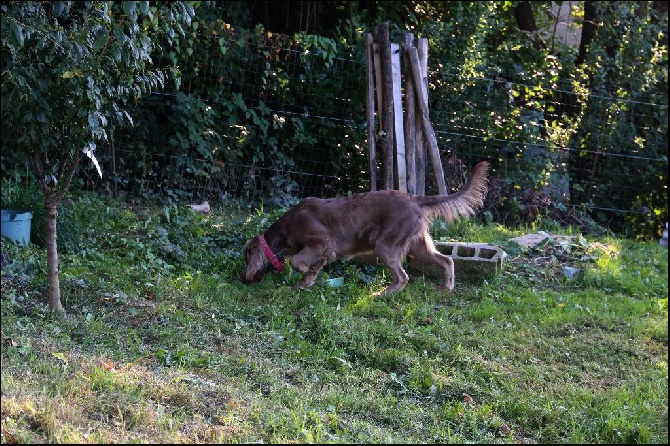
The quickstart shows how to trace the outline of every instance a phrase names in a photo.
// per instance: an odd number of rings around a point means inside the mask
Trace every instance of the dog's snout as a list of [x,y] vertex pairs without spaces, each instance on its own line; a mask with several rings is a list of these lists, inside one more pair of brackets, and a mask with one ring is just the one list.
[[266,275],[267,271],[261,270],[256,272],[252,274],[245,268],[240,274],[239,278],[242,283],[249,285],[257,283],[261,281]]

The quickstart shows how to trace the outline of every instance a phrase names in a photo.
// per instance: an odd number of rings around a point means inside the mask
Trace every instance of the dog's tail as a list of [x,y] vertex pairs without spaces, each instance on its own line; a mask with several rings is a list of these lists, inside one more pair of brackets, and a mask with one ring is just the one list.
[[416,196],[421,206],[427,211],[426,214],[430,217],[440,217],[448,221],[453,221],[463,217],[468,217],[474,215],[483,205],[484,199],[487,193],[488,185],[487,173],[489,165],[488,161],[483,161],[476,165],[473,173],[465,185],[455,193],[450,195],[422,196]]

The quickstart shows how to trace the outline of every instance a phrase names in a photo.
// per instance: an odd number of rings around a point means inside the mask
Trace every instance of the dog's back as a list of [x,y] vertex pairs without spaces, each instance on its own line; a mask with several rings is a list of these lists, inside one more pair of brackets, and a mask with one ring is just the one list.
[[361,217],[365,220],[373,219],[381,223],[402,218],[409,218],[408,212],[415,212],[419,207],[429,218],[440,217],[448,221],[453,221],[461,217],[470,217],[482,206],[487,190],[487,171],[489,166],[489,162],[483,161],[476,165],[473,173],[462,189],[450,195],[418,196],[395,190],[385,190],[359,193],[344,197],[329,198],[325,199],[310,197],[304,199],[281,218],[293,219],[297,218],[303,222],[307,219],[316,218],[325,224],[331,221],[342,221],[349,224],[350,229],[357,227],[356,223]]
[[417,196],[394,190],[387,190],[359,193],[344,197],[323,199],[312,197],[305,198],[276,221],[267,231],[271,233],[278,230],[285,235],[288,244],[298,250],[315,238],[329,238],[336,241],[335,257],[351,256],[372,250],[380,238],[385,242],[405,246],[418,237],[428,228],[430,218],[439,217],[452,221],[460,217],[472,216],[482,204],[487,188],[487,162],[481,162],[476,167],[471,177],[461,190],[449,196]]

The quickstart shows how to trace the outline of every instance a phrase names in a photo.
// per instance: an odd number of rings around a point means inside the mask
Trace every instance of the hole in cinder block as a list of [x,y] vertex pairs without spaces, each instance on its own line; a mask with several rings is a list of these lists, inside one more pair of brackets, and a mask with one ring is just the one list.
[[481,258],[488,259],[493,259],[497,252],[497,251],[492,249],[486,248],[481,248],[480,251],[479,255]]
[[438,245],[438,249],[442,254],[450,256],[451,255],[452,255],[453,250],[453,246],[449,245]]
[[469,257],[474,257],[476,252],[476,249],[471,247],[462,246],[458,246],[456,250],[456,254],[460,257],[466,258]]

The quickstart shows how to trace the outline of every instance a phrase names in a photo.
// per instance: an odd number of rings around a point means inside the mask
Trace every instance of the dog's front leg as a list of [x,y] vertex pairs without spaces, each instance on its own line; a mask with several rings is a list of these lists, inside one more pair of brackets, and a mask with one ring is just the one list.
[[392,284],[384,290],[383,294],[388,294],[400,291],[406,286],[410,279],[400,263],[393,263],[388,265],[394,278]]
[[319,272],[327,262],[334,260],[334,254],[328,255],[329,251],[326,246],[320,245],[310,246],[304,248],[290,259],[290,263],[293,269],[301,273],[302,277],[295,288],[307,288],[313,285]]
[[298,289],[305,289],[310,287],[314,284],[316,280],[317,274],[313,273],[303,273],[301,278],[299,282],[296,284],[295,288]]

